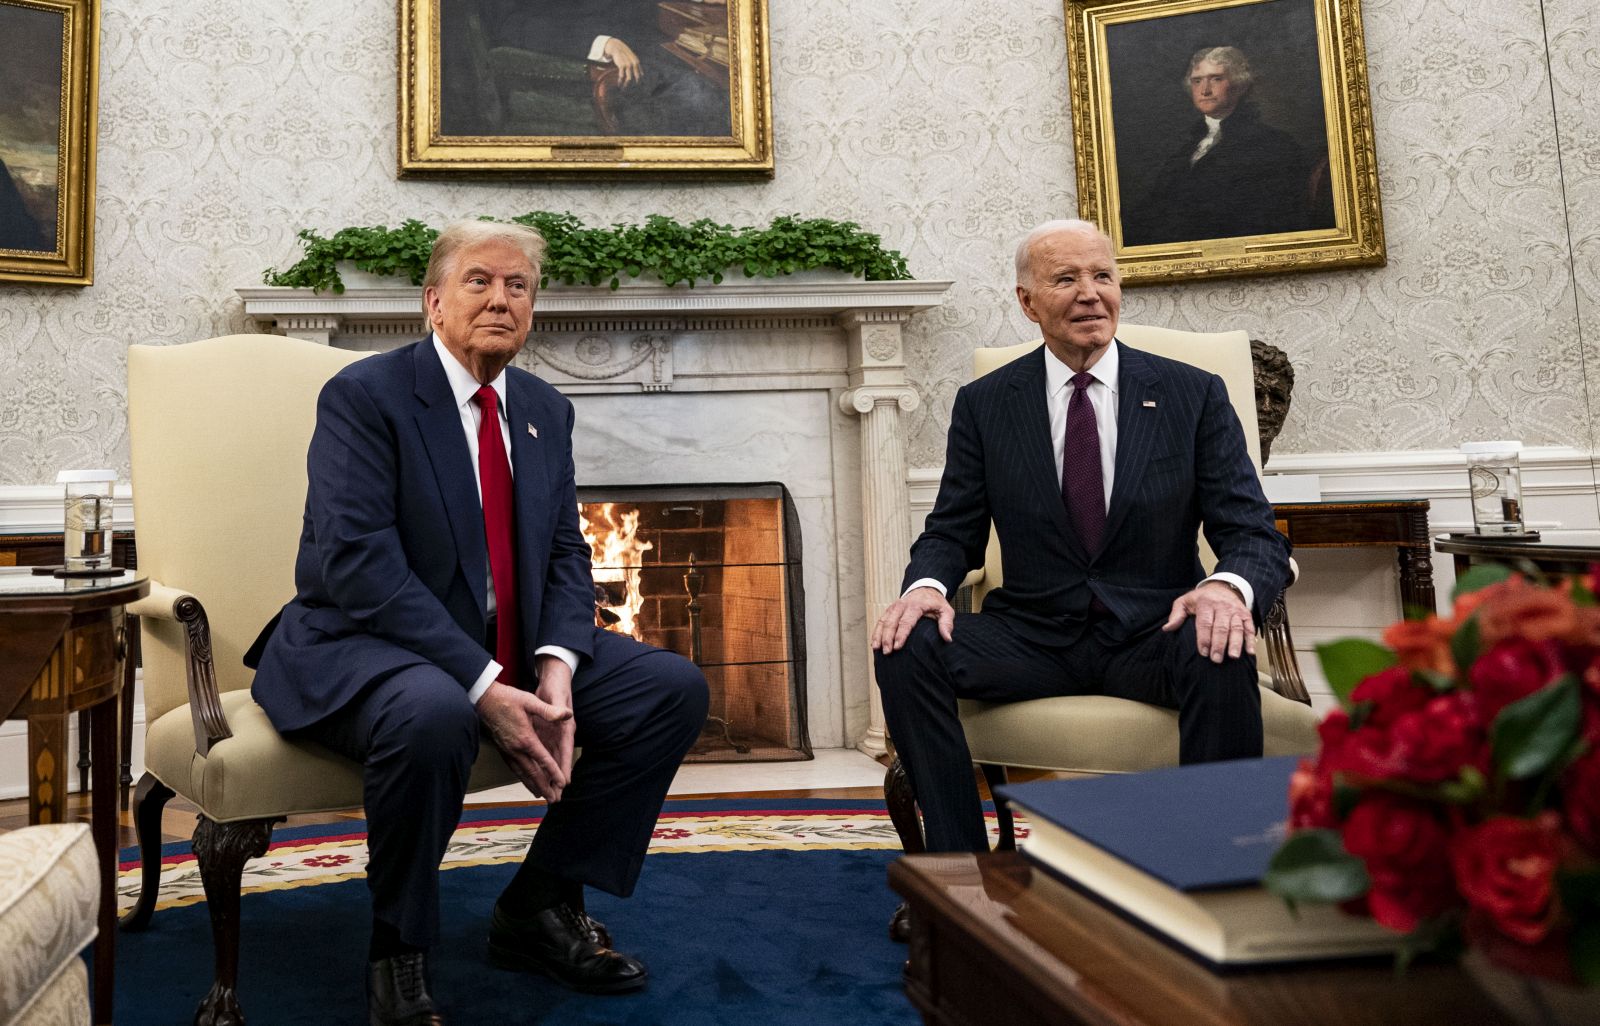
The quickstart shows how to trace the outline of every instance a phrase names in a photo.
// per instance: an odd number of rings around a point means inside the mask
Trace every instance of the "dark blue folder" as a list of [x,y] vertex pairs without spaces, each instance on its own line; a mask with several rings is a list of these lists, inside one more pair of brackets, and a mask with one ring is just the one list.
[[1285,837],[1288,785],[1299,756],[1212,763],[1131,774],[1071,780],[1050,780],[1003,787],[997,794],[1022,808],[1031,818],[1047,820],[1178,889],[1187,892],[1258,885],[1274,852]]

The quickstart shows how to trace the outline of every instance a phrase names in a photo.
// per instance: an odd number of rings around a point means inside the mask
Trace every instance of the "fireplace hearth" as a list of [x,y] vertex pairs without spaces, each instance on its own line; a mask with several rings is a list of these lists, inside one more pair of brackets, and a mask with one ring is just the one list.
[[685,656],[702,668],[711,689],[711,703],[706,727],[688,758],[695,761],[773,761],[811,758],[806,712],[804,596],[799,522],[792,498],[780,483],[697,486],[634,486],[579,489],[581,527],[592,551],[598,625]]

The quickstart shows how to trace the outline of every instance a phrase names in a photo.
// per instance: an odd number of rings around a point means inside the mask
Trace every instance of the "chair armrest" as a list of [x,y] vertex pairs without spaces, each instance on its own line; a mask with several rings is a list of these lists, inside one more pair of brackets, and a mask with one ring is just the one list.
[[220,700],[216,679],[208,619],[200,601],[188,592],[152,581],[149,595],[126,607],[128,614],[176,622],[184,626],[187,658],[186,680],[197,753],[206,756],[213,745],[233,736]]
[[986,571],[983,566],[969,572],[958,587],[970,587],[975,586],[984,580]]

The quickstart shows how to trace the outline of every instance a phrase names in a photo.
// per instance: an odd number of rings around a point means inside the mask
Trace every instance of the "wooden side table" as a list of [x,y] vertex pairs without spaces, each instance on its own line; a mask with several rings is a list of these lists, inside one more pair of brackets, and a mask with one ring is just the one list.
[[1394,549],[1397,555],[1402,608],[1435,612],[1436,604],[1428,514],[1430,503],[1425,498],[1375,501],[1339,501],[1272,504],[1279,531],[1287,536],[1296,549],[1372,547]]
[[[125,660],[124,679],[120,703],[120,743],[121,759],[118,779],[122,809],[126,810],[132,783],[131,760],[134,711],[134,672],[140,661],[140,637],[138,617],[128,617],[129,657]],[[61,533],[34,533],[0,534],[0,567],[25,567],[59,565],[63,557],[63,537]],[[80,791],[88,792],[91,762],[89,746],[89,719],[86,711],[79,714],[78,725],[79,737],[77,765]],[[114,531],[112,546],[113,565],[131,570],[138,567],[133,531]]]
[[100,861],[99,931],[94,946],[94,1010],[96,1023],[111,1023],[114,987],[117,841],[117,698],[123,686],[127,641],[124,605],[148,594],[149,581],[131,572],[108,578],[61,580],[22,569],[0,569],[0,709],[7,719],[28,720],[29,823],[61,823],[66,816],[67,726],[72,712],[90,711],[93,754],[91,826]]
[[1348,1026],[1511,1026],[1464,972],[1453,966],[1415,964],[1398,977],[1388,960],[1319,963],[1218,974],[1091,899],[1032,867],[1019,852],[985,855],[909,855],[889,867],[889,884],[910,902],[912,931],[904,984],[909,997],[930,1025],[963,1026],[1005,1022],[1019,1026]]

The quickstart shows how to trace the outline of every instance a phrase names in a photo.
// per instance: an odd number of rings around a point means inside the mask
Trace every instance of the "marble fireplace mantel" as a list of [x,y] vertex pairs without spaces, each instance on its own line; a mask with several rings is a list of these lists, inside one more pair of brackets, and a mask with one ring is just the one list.
[[[951,281],[818,281],[731,279],[694,288],[628,284],[619,289],[554,286],[540,290],[528,344],[518,362],[572,396],[580,408],[575,450],[580,484],[644,484],[651,475],[689,474],[663,483],[782,479],[795,492],[805,527],[809,708],[815,745],[853,744],[875,757],[884,751],[885,733],[867,645],[868,627],[896,597],[911,540],[904,418],[919,402],[906,377],[902,327],[912,316],[942,303]],[[351,349],[385,350],[424,334],[419,287],[382,286],[319,294],[307,289],[259,287],[237,289],[249,318],[281,334]],[[813,638],[813,622],[828,628]]]

